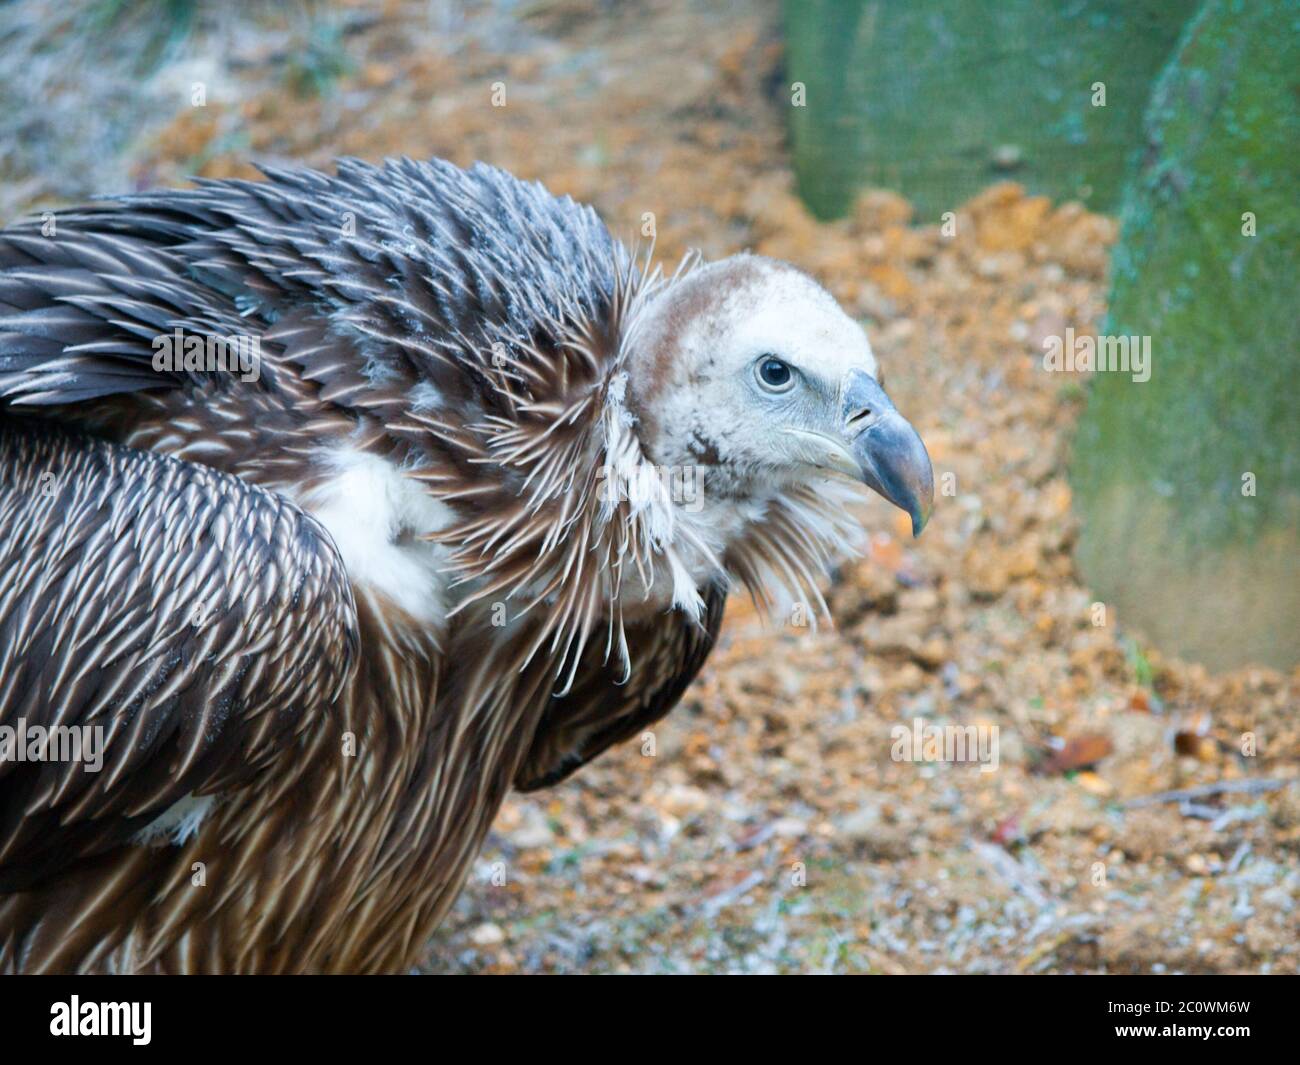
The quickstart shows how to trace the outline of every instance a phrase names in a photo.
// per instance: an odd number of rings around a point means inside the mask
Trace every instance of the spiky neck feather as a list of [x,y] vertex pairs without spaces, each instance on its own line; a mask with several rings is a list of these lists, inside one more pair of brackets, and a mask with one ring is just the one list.
[[[672,474],[646,452],[644,409],[628,385],[642,373],[662,324],[651,312],[661,310],[699,261],[689,257],[670,278],[617,246],[608,297],[593,308],[575,300],[547,320],[538,338],[499,333],[477,346],[477,369],[499,402],[479,419],[456,421],[445,409],[427,413],[411,402],[406,413],[445,466],[448,457],[495,476],[477,476],[473,485],[436,478],[425,486],[457,516],[428,538],[446,548],[454,615],[481,603],[501,604],[513,618],[534,617],[532,641],[522,665],[541,652],[555,661],[557,674],[566,685],[590,640],[603,639],[606,655],[630,669],[624,626],[629,617],[675,609],[698,623],[703,608],[702,589],[739,580],[764,612],[797,601],[825,614],[817,582],[830,558],[852,544],[859,531],[843,509],[853,491],[831,485],[784,487],[741,478],[701,457],[694,463],[699,495],[683,498]],[[418,461],[407,472],[424,477]]]

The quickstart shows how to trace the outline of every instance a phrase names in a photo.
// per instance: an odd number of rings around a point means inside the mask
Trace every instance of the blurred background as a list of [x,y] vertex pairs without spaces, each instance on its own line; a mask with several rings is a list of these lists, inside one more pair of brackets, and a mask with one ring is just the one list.
[[[593,204],[619,237],[657,232],[656,254],[670,266],[690,247],[714,258],[747,248],[809,269],[869,331],[895,400],[928,441],[940,499],[924,538],[911,541],[904,516],[867,501],[868,551],[829,582],[833,626],[764,625],[744,600],[732,599],[720,647],[678,711],[656,728],[653,759],[630,743],[555,790],[509,800],[427,964],[430,971],[1295,972],[1300,969],[1300,554],[1300,405],[1296,281],[1300,242],[1300,1],[1158,0],[815,2],[339,0],[312,4],[205,0],[10,0],[0,6],[0,219],[199,176],[256,177],[255,161],[328,167],[337,155],[479,158]],[[917,722],[998,728],[1000,766],[893,761],[891,727]],[[1147,346],[1150,377],[1051,364],[1052,343],[1121,335]]]

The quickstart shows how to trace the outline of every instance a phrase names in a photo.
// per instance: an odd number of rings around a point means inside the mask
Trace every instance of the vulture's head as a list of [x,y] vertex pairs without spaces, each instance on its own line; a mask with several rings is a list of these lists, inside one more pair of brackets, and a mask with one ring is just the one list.
[[791,265],[754,255],[739,255],[699,268],[661,293],[647,309],[629,365],[631,407],[639,419],[641,444],[652,462],[666,467],[703,466],[710,470],[713,490],[745,495],[757,489],[787,485],[830,470],[861,481],[910,515],[914,534],[920,534],[933,506],[933,479],[930,459],[918,433],[897,410],[881,386],[876,360],[865,333],[821,286]]

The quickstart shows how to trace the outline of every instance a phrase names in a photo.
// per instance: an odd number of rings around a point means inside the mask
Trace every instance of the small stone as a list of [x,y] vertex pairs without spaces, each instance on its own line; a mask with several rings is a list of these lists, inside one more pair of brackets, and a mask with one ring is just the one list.
[[509,832],[510,843],[519,848],[530,849],[545,847],[554,842],[555,834],[544,813],[533,806],[523,812],[520,826]]
[[505,934],[502,928],[494,923],[486,922],[474,928],[470,933],[470,940],[478,947],[496,946],[504,942]]

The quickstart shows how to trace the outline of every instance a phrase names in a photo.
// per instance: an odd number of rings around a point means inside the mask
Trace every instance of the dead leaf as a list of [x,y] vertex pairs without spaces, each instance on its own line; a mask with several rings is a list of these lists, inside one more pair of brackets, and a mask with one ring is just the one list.
[[1053,752],[1042,764],[1042,771],[1046,773],[1064,773],[1093,766],[1111,753],[1113,749],[1113,745],[1109,738],[1100,734],[1081,734],[1067,740],[1060,749]]
[[1020,824],[1020,813],[1016,812],[1003,820],[997,825],[991,837],[994,842],[1005,847],[1023,836]]

